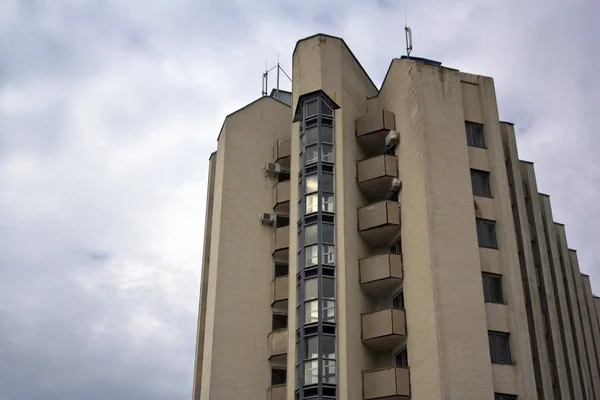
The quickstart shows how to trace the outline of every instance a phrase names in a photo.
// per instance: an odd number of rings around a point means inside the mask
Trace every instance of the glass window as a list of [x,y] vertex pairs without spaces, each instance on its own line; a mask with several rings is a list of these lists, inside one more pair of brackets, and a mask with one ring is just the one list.
[[305,261],[306,259],[305,267],[313,266],[314,265],[318,265],[318,246],[316,245],[311,245],[313,246],[309,246],[305,247],[306,257]]
[[484,135],[483,125],[475,123],[469,122],[465,122],[465,126],[468,146],[483,148],[485,148],[485,144]]
[[322,125],[320,129],[321,131],[321,141],[324,143],[333,143],[333,128],[332,126]]
[[488,331],[489,344],[491,361],[493,363],[506,364],[510,364],[511,360],[509,344],[509,334],[504,332],[496,332]]
[[323,335],[322,339],[323,347],[323,358],[330,359],[335,359],[336,357],[335,351],[336,345],[336,337],[334,336],[327,335]]
[[320,226],[322,226],[322,242],[327,243],[334,243],[334,233],[335,229],[333,224],[330,224],[324,223]]
[[312,144],[316,144],[318,139],[318,129],[316,125],[311,127],[307,127],[305,131],[306,141],[306,145],[308,146]]
[[490,248],[498,248],[497,243],[495,229],[495,223],[496,222],[482,219],[476,219],[477,232],[479,247]]
[[336,384],[336,362],[332,360],[323,360],[323,383],[334,384]]
[[323,146],[322,144],[322,161],[325,162],[333,163],[334,161],[333,146],[324,144]]
[[323,322],[334,323],[335,323],[335,301],[331,300],[323,300]]
[[314,163],[318,161],[318,146],[316,145],[311,145],[306,148],[306,165],[308,165]]
[[316,300],[311,300],[313,301],[309,301],[305,302],[305,324],[314,323],[318,322],[318,301]]
[[312,279],[307,279],[305,282],[305,300],[307,300],[314,299],[318,297],[318,281],[317,277]]
[[306,116],[312,116],[317,114],[318,112],[318,102],[315,100],[311,101],[306,103]]
[[398,352],[395,356],[395,366],[404,367],[408,367],[408,360],[407,349],[405,346],[403,349]]
[[489,172],[475,170],[471,170],[472,191],[474,196],[484,197],[491,198],[491,194]]
[[[495,393],[494,396],[494,400],[517,400],[517,396],[515,395],[503,394]],[[538,392],[538,398],[541,398],[539,394]]]
[[318,358],[318,336],[314,335],[316,336],[310,336],[306,338],[306,351],[305,358],[307,359],[311,359]]
[[329,106],[324,100],[321,100],[321,111],[320,109],[321,114],[331,116],[333,115],[333,111]]
[[318,384],[318,360],[310,360],[304,362],[304,385],[309,385]]
[[329,265],[335,264],[335,247],[333,246],[327,245],[323,245],[322,248],[323,251],[322,256],[322,260],[323,264],[331,264]]
[[330,278],[322,278],[322,286],[323,284],[322,297],[325,298],[329,298],[334,299],[335,297],[335,280]]
[[393,308],[398,309],[405,309],[404,298],[403,291],[401,291],[393,298],[392,303]]
[[322,211],[331,213],[335,212],[334,195],[332,194],[328,194],[324,193],[322,196]]
[[306,198],[306,214],[316,213],[318,210],[318,196],[317,194],[313,194],[311,195],[307,195]]
[[334,183],[333,174],[328,174],[324,173],[322,177],[323,191],[328,192],[334,192]]
[[317,238],[318,238],[317,234],[318,230],[317,231],[318,226],[317,224],[313,224],[311,225],[307,225],[304,230],[305,232],[305,244],[308,245],[312,244],[317,243]]
[[483,285],[484,297],[485,302],[492,303],[498,303],[503,304],[502,281],[501,275],[497,275],[493,274],[483,273],[482,278]]
[[312,193],[317,191],[318,189],[318,179],[317,174],[306,175],[306,193]]
[[271,385],[281,385],[286,383],[286,379],[287,375],[286,369],[274,368],[272,368],[271,383]]

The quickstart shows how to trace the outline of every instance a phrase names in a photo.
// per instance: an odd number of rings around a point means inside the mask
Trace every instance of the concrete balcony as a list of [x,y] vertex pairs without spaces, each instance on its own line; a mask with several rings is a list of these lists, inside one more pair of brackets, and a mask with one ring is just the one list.
[[410,399],[410,382],[409,369],[404,367],[392,367],[366,371],[363,372],[363,391],[365,400],[406,400]]
[[406,334],[406,327],[405,314],[404,310],[396,309],[387,309],[385,310],[366,314],[362,314],[362,340],[364,344],[377,351],[387,351],[391,350],[400,344]]
[[394,253],[384,253],[359,260],[360,280],[362,286],[365,291],[374,296],[389,297],[399,286],[403,278],[402,255]]
[[400,203],[393,201],[383,201],[371,204],[358,209],[358,227],[361,237],[369,244],[374,247],[380,247],[389,246],[400,233]]
[[398,157],[390,155],[381,155],[362,160],[357,162],[357,170],[358,186],[367,198],[371,200],[378,200],[385,199],[390,190],[391,184],[393,179],[398,177]]
[[287,359],[288,335],[288,329],[286,328],[275,330],[270,332],[268,336],[268,355],[269,359],[274,363],[285,363]]
[[287,388],[286,384],[281,384],[283,385],[275,385],[268,388],[267,393],[267,400],[286,400],[286,392]]
[[289,226],[283,226],[285,227],[276,228],[272,233],[272,252],[274,260],[277,261],[287,263],[289,254]]
[[356,131],[357,141],[365,153],[369,156],[380,154],[385,150],[385,137],[389,131],[395,129],[395,114],[389,111],[383,110],[384,111],[379,111],[357,118],[356,123]]
[[276,183],[272,190],[272,197],[273,209],[278,213],[285,214],[289,214],[290,196],[290,181],[288,180]]
[[287,276],[277,277],[271,281],[271,304],[274,308],[279,309],[284,312],[287,311],[287,306],[289,294],[289,277]]
[[285,168],[289,169],[290,165],[291,147],[291,140],[288,136],[287,138],[279,139],[275,143],[273,151],[273,161],[280,164]]

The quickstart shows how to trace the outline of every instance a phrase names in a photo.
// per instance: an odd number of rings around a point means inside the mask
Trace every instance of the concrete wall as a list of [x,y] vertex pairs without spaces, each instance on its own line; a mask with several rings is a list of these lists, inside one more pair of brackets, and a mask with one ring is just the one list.
[[271,330],[270,284],[273,273],[273,261],[271,255],[271,238],[272,228],[262,226],[258,218],[259,213],[269,211],[271,207],[271,189],[260,167],[272,159],[272,148],[277,139],[288,136],[291,113],[289,107],[269,97],[264,97],[226,118],[218,143],[211,236],[210,259],[208,277],[208,292],[201,392],[201,400],[236,400],[242,398],[264,398],[270,383],[270,373],[267,336]]

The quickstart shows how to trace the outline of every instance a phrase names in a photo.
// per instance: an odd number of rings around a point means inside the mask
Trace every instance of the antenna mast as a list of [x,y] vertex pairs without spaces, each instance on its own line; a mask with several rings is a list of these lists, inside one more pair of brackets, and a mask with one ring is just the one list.
[[276,82],[275,97],[279,96],[280,71],[286,76],[291,83],[293,81],[280,65],[279,60],[279,54],[278,52],[277,63],[273,68],[268,69],[266,61],[265,64],[265,71],[262,75],[262,96],[268,96],[268,75],[273,69],[277,69],[276,74]]
[[410,57],[410,54],[413,48],[412,43],[412,33],[411,28],[407,25],[406,18],[406,13],[405,15],[405,35],[406,45],[407,57],[411,58]]

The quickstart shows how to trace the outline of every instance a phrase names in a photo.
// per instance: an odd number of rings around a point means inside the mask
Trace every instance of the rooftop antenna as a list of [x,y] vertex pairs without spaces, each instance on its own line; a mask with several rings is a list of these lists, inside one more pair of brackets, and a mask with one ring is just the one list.
[[410,58],[410,54],[413,48],[412,43],[412,33],[411,29],[407,24],[406,17],[406,13],[405,16],[405,35],[406,45],[407,57]]
[[267,66],[267,61],[265,61],[265,71],[262,75],[262,95],[267,97],[268,93],[268,75],[273,69],[277,69],[276,75],[276,82],[275,97],[278,98],[279,96],[280,71],[287,77],[290,82],[292,82],[292,80],[282,67],[280,66],[279,59],[279,54],[278,52],[277,60],[277,64],[273,67],[269,69]]

